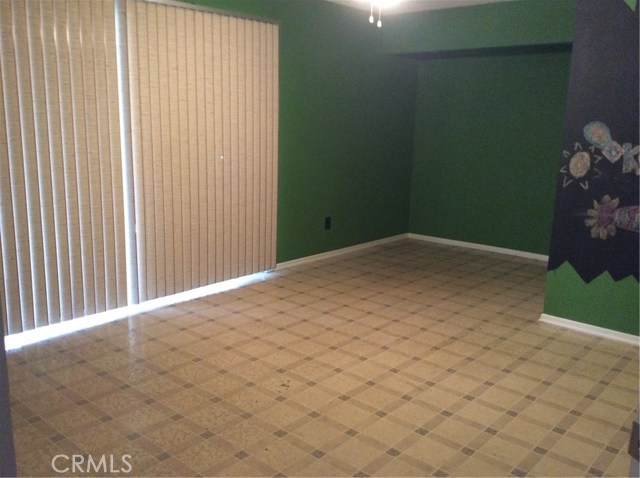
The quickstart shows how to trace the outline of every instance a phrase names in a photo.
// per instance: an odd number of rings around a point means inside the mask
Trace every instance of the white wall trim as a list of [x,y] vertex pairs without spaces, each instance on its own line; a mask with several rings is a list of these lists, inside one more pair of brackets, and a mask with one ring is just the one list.
[[640,337],[634,335],[600,327],[571,320],[558,317],[542,313],[539,319],[542,322],[558,326],[591,335],[622,342],[632,345],[638,346],[639,344]]
[[405,233],[381,239],[343,248],[279,263],[276,266],[276,270],[280,270],[299,265],[339,256],[345,254],[384,244],[404,239],[411,239],[459,247],[503,254],[541,261],[548,262],[548,256],[539,254],[486,245],[442,238],[411,233]]
[[422,241],[467,248],[497,253],[514,256],[546,262],[548,262],[548,256],[529,252],[510,249],[486,245],[461,241],[411,233],[407,233],[408,238]]
[[335,250],[283,262],[276,265],[276,270],[280,270],[299,265],[339,256],[345,254],[358,251],[372,247],[408,238],[408,233],[398,235],[385,238],[351,246]]

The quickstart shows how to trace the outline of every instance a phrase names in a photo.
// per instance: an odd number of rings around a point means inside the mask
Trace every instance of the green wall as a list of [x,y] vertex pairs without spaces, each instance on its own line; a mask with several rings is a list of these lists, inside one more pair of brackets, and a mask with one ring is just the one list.
[[638,0],[624,0],[630,8],[634,11],[636,11],[638,4]]
[[[408,232],[409,191],[415,100],[416,64],[409,59],[382,55],[382,31],[371,26],[363,12],[327,2],[287,0],[197,0],[199,4],[272,18],[280,22],[280,121],[277,261],[281,262]],[[332,216],[332,230],[324,230],[325,216]]]
[[638,281],[632,276],[619,281],[614,281],[608,273],[602,274],[589,283],[585,283],[569,263],[565,263],[557,269],[547,273],[544,309],[545,313],[554,316],[639,336],[639,321],[640,299],[638,288]]
[[387,53],[417,53],[519,46],[564,44],[572,42],[575,23],[575,15],[577,0],[512,0],[508,1],[469,7],[430,11],[388,17],[385,24],[384,48]]
[[563,117],[569,72],[570,52],[519,54],[506,51],[482,55],[432,59],[422,63],[419,72],[411,192],[410,231],[415,233],[543,254],[547,255],[554,202],[558,156],[561,150]]

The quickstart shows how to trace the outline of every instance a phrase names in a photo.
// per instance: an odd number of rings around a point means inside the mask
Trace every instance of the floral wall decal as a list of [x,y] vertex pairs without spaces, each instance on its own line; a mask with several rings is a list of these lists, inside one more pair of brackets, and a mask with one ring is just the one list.
[[[632,147],[632,143],[626,143],[622,146],[612,139],[609,127],[601,121],[591,121],[584,126],[583,131],[584,137],[591,146],[586,146],[586,151],[580,141],[573,144],[574,155],[566,150],[562,151],[564,158],[569,158],[567,164],[563,164],[560,170],[562,181],[562,187],[566,188],[576,181],[585,191],[589,189],[589,180],[596,181],[602,180],[606,183],[611,181],[616,174],[625,174],[631,172],[639,173],[638,161],[634,158],[640,152],[640,146]],[[619,207],[620,202],[619,198],[612,199],[609,194],[605,194],[599,202],[593,198],[593,206],[586,211],[586,217],[584,224],[591,230],[591,237],[603,240],[616,235],[617,227],[634,232],[639,233],[637,212],[639,206],[631,206]],[[616,167],[606,169],[606,174],[595,166],[605,157],[611,164],[615,163],[624,156],[620,170]]]
[[603,240],[609,236],[613,236],[616,234],[615,219],[615,212],[619,202],[619,198],[612,199],[607,195],[605,195],[600,203],[594,200],[593,203],[593,208],[587,211],[588,218],[585,221],[585,225],[591,228],[591,238],[599,238]]
[[640,232],[640,206],[635,206],[619,207],[619,198],[612,199],[609,195],[605,195],[600,202],[593,200],[593,208],[588,209],[585,221],[585,225],[591,229],[591,237],[604,240],[611,236],[615,236],[618,227],[636,233]]
[[584,177],[588,173],[591,168],[591,160],[590,155],[586,152],[581,151],[575,154],[571,159],[569,163],[569,171],[572,176],[578,179]]
[[586,125],[583,129],[585,139],[595,146],[601,149],[605,148],[611,141],[611,137],[609,129],[605,124],[598,121],[592,121]]
[[593,146],[587,149],[590,151],[584,151],[583,147],[580,143],[576,142],[573,148],[573,153],[567,150],[563,150],[563,157],[568,158],[568,162],[562,165],[560,169],[560,173],[563,179],[562,187],[565,188],[571,185],[576,179],[579,186],[586,190],[589,190],[589,181],[600,177],[602,173],[600,169],[596,167],[597,163],[603,158],[592,153],[596,150]]
[[631,143],[625,143],[623,146],[623,164],[622,173],[635,173],[636,175],[640,175],[640,167],[639,160],[635,156],[639,155],[640,151],[640,147],[638,146],[632,147]]
[[584,281],[588,282],[606,271],[616,281],[632,275],[638,280],[640,258],[638,245],[640,237],[639,196],[640,167],[638,157],[640,153],[638,87],[638,42],[629,39],[638,39],[638,19],[622,1],[581,0],[578,5],[582,19],[576,32],[565,117],[562,155],[560,159],[556,199],[548,268],[553,271],[568,261]]

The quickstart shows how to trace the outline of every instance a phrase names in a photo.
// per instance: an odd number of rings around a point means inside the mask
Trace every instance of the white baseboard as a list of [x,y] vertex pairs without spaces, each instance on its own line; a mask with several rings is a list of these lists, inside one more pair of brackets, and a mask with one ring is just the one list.
[[406,233],[364,243],[318,254],[317,254],[276,264],[276,270],[280,270],[299,265],[314,262],[320,260],[336,257],[345,254],[358,251],[372,247],[396,241],[403,239],[405,239],[409,236]]
[[548,256],[540,254],[492,246],[449,239],[410,233],[406,235],[408,238],[422,241],[460,247],[497,253],[514,256],[546,262],[548,262]]
[[539,319],[542,322],[566,328],[591,335],[618,341],[637,346],[639,345],[640,337],[634,335],[608,329],[567,319],[566,319],[543,313]]
[[411,233],[405,233],[386,238],[322,253],[288,261],[277,264],[276,270],[283,269],[324,259],[336,257],[345,254],[403,239],[413,239],[422,241],[491,252],[514,256],[546,262],[548,261],[548,256],[544,255],[498,247],[460,241],[417,234]]

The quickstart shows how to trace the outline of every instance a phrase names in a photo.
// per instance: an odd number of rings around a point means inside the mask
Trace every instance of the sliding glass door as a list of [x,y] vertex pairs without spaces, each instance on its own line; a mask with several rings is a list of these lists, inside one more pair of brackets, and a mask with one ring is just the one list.
[[0,241],[0,308],[7,332],[11,334],[187,290],[274,267],[277,176],[278,100],[278,27],[272,23],[225,15],[173,2],[155,2],[139,0],[5,0],[0,17]]

